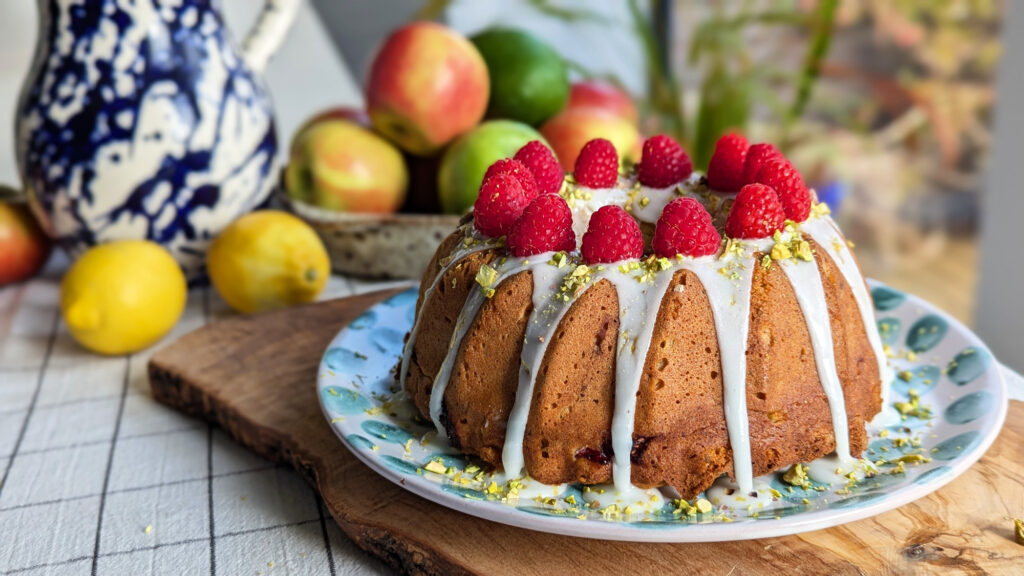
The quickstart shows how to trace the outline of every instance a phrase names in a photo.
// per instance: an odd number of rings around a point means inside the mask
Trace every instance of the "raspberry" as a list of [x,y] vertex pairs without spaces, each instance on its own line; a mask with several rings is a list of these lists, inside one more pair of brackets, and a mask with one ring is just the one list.
[[474,204],[474,226],[482,233],[491,237],[498,237],[508,234],[512,229],[514,224],[531,200],[523,189],[519,181],[514,175],[506,173],[499,173],[485,180],[479,191],[478,196]]
[[783,158],[782,154],[774,145],[766,143],[759,143],[751,146],[748,150],[745,162],[743,168],[743,184],[755,183],[757,173],[762,166],[770,160],[777,158]]
[[727,235],[734,238],[756,239],[770,236],[775,232],[783,228],[786,217],[777,195],[773,189],[763,184],[754,183],[744,186],[735,199],[725,224],[725,230]]
[[654,252],[661,257],[674,257],[678,254],[696,257],[717,254],[721,242],[721,238],[713,223],[711,216],[701,203],[692,197],[675,198],[664,209],[656,225],[653,241]]
[[641,184],[655,188],[663,188],[676,184],[685,179],[693,172],[692,162],[686,153],[676,141],[665,135],[657,135],[646,140],[643,147],[641,162],[638,168],[638,177]]
[[513,227],[507,242],[512,254],[517,257],[526,257],[551,251],[572,251],[576,249],[576,238],[572,228],[573,221],[571,212],[565,200],[557,194],[542,194],[533,200],[526,208]]
[[576,160],[574,174],[577,182],[591,188],[605,188],[614,186],[617,182],[619,165],[617,152],[613,144],[606,139],[598,138],[585,143]]
[[617,205],[607,205],[599,209],[591,215],[587,231],[583,237],[581,251],[584,261],[588,264],[616,262],[622,260],[639,258],[643,255],[644,243],[643,236],[637,223],[624,209]]
[[514,158],[531,171],[536,181],[536,185],[540,194],[556,194],[560,191],[564,178],[564,174],[558,161],[550,149],[539,141],[535,140],[528,143],[517,151]]
[[747,140],[742,136],[731,132],[721,137],[716,144],[715,150],[710,160],[707,175],[710,187],[714,190],[720,192],[736,192],[744,185],[743,178],[744,163],[749,145]]
[[527,196],[531,199],[538,195],[538,189],[534,174],[530,170],[530,169],[518,160],[506,158],[495,161],[486,171],[483,179],[483,183],[497,174],[509,174],[516,177]]
[[787,218],[796,222],[803,222],[809,217],[811,205],[811,193],[804,183],[800,174],[785,158],[778,158],[766,162],[759,170],[754,181],[768,186],[776,191]]

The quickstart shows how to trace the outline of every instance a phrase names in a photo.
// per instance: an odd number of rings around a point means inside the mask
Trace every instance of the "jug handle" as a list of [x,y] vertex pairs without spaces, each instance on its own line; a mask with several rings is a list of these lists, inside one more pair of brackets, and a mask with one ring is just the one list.
[[250,69],[258,73],[262,73],[268,61],[284,39],[297,13],[301,0],[265,0],[263,9],[246,38],[242,46],[243,56]]

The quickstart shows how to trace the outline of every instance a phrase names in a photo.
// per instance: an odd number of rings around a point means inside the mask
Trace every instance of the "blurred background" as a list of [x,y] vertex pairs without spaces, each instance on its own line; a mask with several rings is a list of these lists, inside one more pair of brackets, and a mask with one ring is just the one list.
[[[267,70],[267,80],[276,105],[279,140],[286,142],[312,111],[331,106],[362,106],[362,82],[377,47],[391,30],[413,19],[437,19],[468,36],[497,24],[523,29],[551,44],[567,63],[572,79],[601,78],[625,90],[638,106],[642,133],[670,132],[683,142],[699,167],[705,166],[718,135],[740,126],[755,141],[775,141],[829,205],[854,244],[865,274],[936,303],[969,326],[976,327],[1005,362],[1024,368],[1020,305],[1009,304],[1024,283],[1018,271],[1001,263],[1018,259],[1003,233],[982,234],[984,227],[1021,209],[1014,189],[992,183],[1013,181],[1012,148],[1005,153],[1003,176],[993,172],[992,158],[1001,136],[993,121],[1000,74],[1017,75],[1006,61],[1010,3],[993,0],[782,0],[664,1],[506,0],[489,2],[422,0],[331,1],[308,0],[301,8],[293,30]],[[0,27],[0,114],[12,122],[18,91],[33,53],[36,14],[33,3],[21,2],[7,4]],[[222,3],[231,28],[244,31],[258,12],[258,2],[226,0]],[[0,183],[17,183],[12,139],[0,139]],[[1001,116],[1008,138],[1015,138],[1012,113]],[[995,216],[984,217],[986,202]]]

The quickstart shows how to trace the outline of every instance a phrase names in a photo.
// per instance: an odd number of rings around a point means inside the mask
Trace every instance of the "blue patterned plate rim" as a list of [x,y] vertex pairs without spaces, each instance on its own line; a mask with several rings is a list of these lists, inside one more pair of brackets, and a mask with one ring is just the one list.
[[[935,428],[917,422],[930,438],[921,442],[936,458],[919,468],[909,468],[899,482],[883,483],[829,503],[813,501],[814,509],[779,501],[774,514],[726,522],[692,522],[662,514],[639,521],[601,519],[592,512],[582,519],[572,515],[555,515],[534,505],[517,506],[496,500],[476,499],[485,493],[455,484],[446,476],[423,470],[430,458],[459,459],[456,455],[428,451],[416,438],[430,428],[402,429],[406,422],[389,411],[379,393],[395,385],[394,366],[400,357],[404,335],[410,328],[418,290],[415,286],[375,305],[341,330],[325,351],[318,374],[317,395],[325,418],[342,443],[365,464],[385,478],[420,497],[470,515],[513,526],[550,533],[596,539],[644,542],[719,542],[780,536],[827,528],[881,514],[928,495],[962,474],[988,450],[1002,428],[1008,409],[1007,385],[990,351],[977,336],[956,319],[914,295],[902,293],[876,281],[868,280],[884,340],[902,340],[918,357],[894,359],[894,373],[910,374],[909,385],[931,386],[921,397],[936,390],[965,392],[955,401],[932,394],[928,399],[938,405]],[[905,393],[902,376],[887,384],[895,394]],[[877,430],[868,430],[872,440],[882,442]],[[939,441],[936,432],[957,433]],[[948,363],[934,351],[955,356]],[[918,378],[930,372],[936,382]],[[362,366],[362,371],[343,371]]]

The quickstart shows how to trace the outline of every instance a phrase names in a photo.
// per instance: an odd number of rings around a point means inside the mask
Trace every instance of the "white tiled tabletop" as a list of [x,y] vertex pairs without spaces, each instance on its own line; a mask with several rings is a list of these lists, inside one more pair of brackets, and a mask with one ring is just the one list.
[[[157,404],[150,395],[145,366],[154,350],[206,322],[231,313],[213,290],[193,290],[183,319],[163,342],[146,351],[126,357],[100,357],[83,350],[70,337],[58,316],[58,282],[63,263],[56,257],[43,275],[25,284],[0,289],[0,574],[133,574],[299,575],[386,574],[391,570],[353,545],[331,520],[317,494],[293,471],[272,464],[246,451],[217,428]],[[391,286],[333,277],[322,298],[334,298]]]

